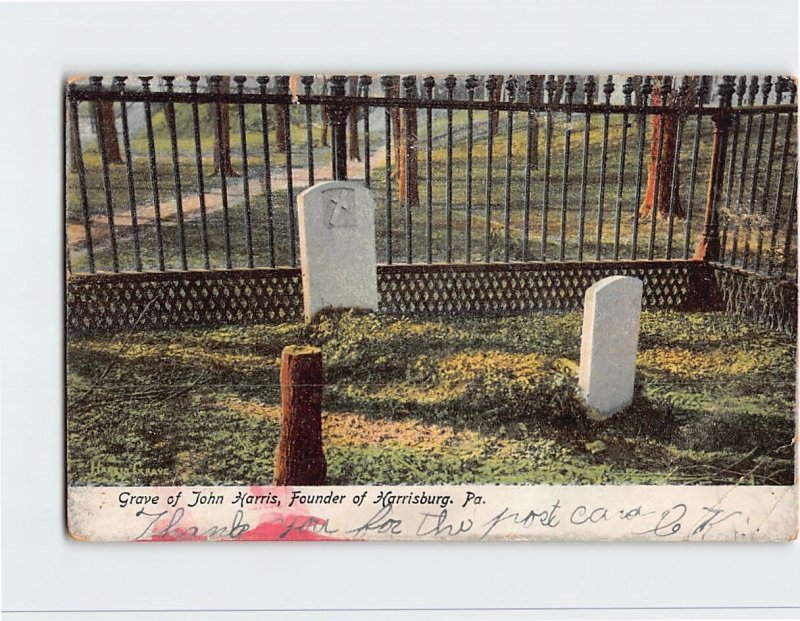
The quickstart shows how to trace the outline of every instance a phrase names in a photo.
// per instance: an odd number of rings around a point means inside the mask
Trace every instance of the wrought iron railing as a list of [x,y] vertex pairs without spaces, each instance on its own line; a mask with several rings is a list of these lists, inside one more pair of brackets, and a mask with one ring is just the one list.
[[[795,131],[796,85],[792,79],[724,76],[711,94],[707,76],[631,76],[616,85],[613,77],[535,76],[441,77],[381,76],[379,88],[371,76],[302,77],[295,85],[288,76],[245,78],[162,78],[96,77],[70,84],[67,93],[67,208],[67,267],[77,273],[297,266],[296,196],[303,188],[325,179],[360,179],[377,193],[379,208],[376,244],[383,264],[702,259],[788,279],[795,278],[797,155]],[[117,155],[108,146],[121,140]]]

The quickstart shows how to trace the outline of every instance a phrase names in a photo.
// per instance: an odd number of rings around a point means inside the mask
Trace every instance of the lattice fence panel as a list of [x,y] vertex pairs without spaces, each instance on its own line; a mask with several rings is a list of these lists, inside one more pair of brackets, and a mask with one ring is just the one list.
[[379,279],[382,312],[393,314],[504,315],[543,310],[570,310],[582,308],[585,290],[602,278],[613,275],[635,276],[644,282],[644,306],[650,308],[684,308],[692,292],[692,272],[698,265],[688,262],[636,263],[582,263],[538,264],[399,266],[383,267]]
[[69,329],[81,332],[106,331],[136,328],[172,328],[234,324],[275,323],[300,320],[303,316],[302,289],[300,271],[296,269],[276,269],[272,270],[236,270],[213,272],[176,272],[172,273],[95,275],[72,277],[67,285],[67,321]]
[[[712,270],[700,263],[687,261],[530,263],[455,265],[399,265],[378,267],[380,310],[388,314],[488,316],[540,311],[560,311],[581,309],[585,290],[603,277],[620,274],[637,277],[644,281],[644,307],[685,310],[717,307],[794,335],[797,328],[796,285],[716,266]],[[303,320],[301,274],[299,269],[269,269],[79,275],[70,277],[67,286],[67,323],[70,330],[81,332],[285,322]]]
[[713,273],[717,294],[726,313],[738,315],[765,327],[784,332],[793,336],[797,335],[797,297],[798,291],[796,283],[757,275],[733,268],[714,265]]

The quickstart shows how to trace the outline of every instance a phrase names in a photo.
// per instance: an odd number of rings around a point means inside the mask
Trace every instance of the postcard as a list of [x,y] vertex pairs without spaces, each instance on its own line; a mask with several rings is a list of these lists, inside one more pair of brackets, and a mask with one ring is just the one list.
[[65,83],[65,395],[67,516],[70,535],[84,541],[421,540],[531,540],[786,541],[797,537],[797,83],[791,75],[374,75],[72,76]]

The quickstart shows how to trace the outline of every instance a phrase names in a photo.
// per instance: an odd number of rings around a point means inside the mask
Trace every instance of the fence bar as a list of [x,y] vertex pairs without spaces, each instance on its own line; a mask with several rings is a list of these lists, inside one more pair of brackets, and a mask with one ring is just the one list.
[[545,87],[548,97],[548,107],[546,113],[545,154],[545,160],[543,178],[543,193],[542,212],[541,235],[541,250],[540,257],[541,261],[546,261],[547,255],[548,218],[549,204],[550,178],[552,137],[553,127],[553,113],[552,109],[553,101],[556,89],[555,75],[548,75]]
[[[771,275],[775,266],[776,246],[780,220],[780,209],[785,177],[793,126],[794,114],[789,112],[786,122],[779,174],[775,202],[772,215],[772,227],[770,241],[770,258],[767,273]],[[792,93],[791,97],[794,101],[794,93],[792,89],[796,88],[790,77],[786,82],[786,86]]]
[[[306,155],[308,180],[307,184],[309,188],[315,184],[314,165],[313,133],[312,112],[312,108],[311,104],[307,102],[305,106],[306,138]],[[307,99],[311,97],[311,91],[314,80],[314,76],[305,75],[299,78],[304,88],[304,93]]]
[[[371,188],[371,163],[370,159],[371,155],[370,142],[370,124],[369,120],[370,108],[369,104],[365,103],[363,107],[364,113],[364,162],[365,184],[367,188]],[[362,74],[359,78],[359,84],[361,88],[363,97],[369,97],[369,91],[372,80],[371,76]]]
[[492,200],[491,196],[492,188],[493,139],[495,130],[494,123],[494,112],[491,105],[494,101],[494,93],[498,87],[497,80],[492,74],[485,81],[487,100],[490,105],[487,109],[487,129],[488,127],[487,140],[486,179],[486,189],[485,212],[484,217],[485,221],[484,236],[484,261],[487,263],[491,261],[491,224]]
[[[348,77],[344,75],[334,75],[331,79],[331,97],[334,101],[329,107],[328,111],[332,129],[331,154],[332,180],[347,180],[347,122],[350,112],[349,106],[344,102]],[[284,93],[289,94],[288,81]],[[288,118],[288,106],[287,108],[287,120]]]
[[71,128],[72,147],[75,151],[78,168],[79,191],[87,252],[87,257],[90,273],[96,273],[93,241],[87,191],[87,184],[85,167],[80,136],[78,110],[78,102],[71,97],[75,90],[75,84],[69,84],[69,109]]
[[662,174],[662,162],[664,146],[667,115],[666,111],[669,104],[669,97],[672,85],[670,76],[662,76],[659,84],[658,91],[660,102],[661,111],[659,115],[660,129],[657,145],[653,203],[650,213],[651,218],[648,245],[648,260],[653,260],[655,251],[655,246],[658,209],[660,201],[660,197]]
[[[533,118],[534,112],[529,109],[527,113],[526,132],[526,150],[524,184],[524,199],[522,219],[521,242],[521,260],[527,262],[529,230],[530,202],[532,176],[533,170],[532,153],[534,148],[533,139]],[[537,93],[540,86],[537,75],[529,75],[526,85],[526,89],[528,97],[528,103],[533,105],[536,100]]]
[[259,76],[255,79],[259,83],[260,92],[263,97],[260,104],[261,108],[262,142],[265,180],[264,191],[266,199],[267,215],[268,253],[270,267],[275,267],[274,212],[271,179],[271,167],[268,128],[268,113],[266,99],[266,88],[269,81],[269,76]]
[[[116,229],[114,219],[114,212],[111,185],[107,155],[107,148],[103,115],[100,101],[96,101],[94,106],[96,127],[98,139],[98,147],[101,163],[102,176],[110,245],[112,256],[112,268],[115,273],[120,270],[117,246]],[[102,76],[90,76],[92,88],[99,91],[102,87]]]
[[706,94],[706,85],[703,76],[698,76],[697,80],[696,97],[697,109],[692,159],[692,164],[686,210],[686,218],[684,236],[684,259],[689,259],[692,230],[692,224],[693,206],[697,175],[702,117],[699,112],[704,103]]
[[[560,226],[559,260],[564,262],[565,258],[568,192],[569,170],[572,126],[572,110],[568,107],[566,113],[564,143],[564,152],[561,207]],[[573,103],[573,96],[577,86],[574,75],[569,75],[564,84],[564,89],[566,101],[569,106]]]
[[[210,263],[208,229],[203,167],[201,140],[198,104],[194,100],[191,105],[192,109],[192,116],[195,151],[195,160],[197,173],[199,206],[201,223],[201,231],[204,265],[204,269],[210,269]],[[192,93],[196,93],[199,76],[186,76],[190,83],[190,89]]]
[[674,235],[674,223],[676,202],[678,201],[679,193],[680,158],[681,154],[684,129],[685,117],[683,109],[687,100],[690,95],[690,80],[689,76],[684,75],[678,92],[678,103],[675,145],[673,157],[671,181],[668,208],[667,237],[666,244],[666,258],[671,260]]
[[[411,194],[412,186],[411,182],[412,174],[416,175],[416,170],[412,171],[412,155],[417,147],[412,135],[412,114],[416,115],[416,108],[408,107],[404,110],[405,118],[405,172],[404,176],[405,204],[405,231],[406,253],[406,263],[411,264],[413,260],[412,247],[412,198]],[[406,99],[415,99],[416,79],[414,75],[406,75],[402,80]],[[448,222],[448,237],[450,233],[450,222]]]
[[[745,192],[746,174],[749,157],[752,129],[753,115],[748,115],[746,125],[739,184],[737,192],[736,207],[737,216],[733,236],[730,261],[731,265],[735,265],[737,256],[739,231],[740,227],[742,201]],[[748,88],[748,106],[752,109],[755,103],[755,99],[757,95],[759,83],[758,76],[752,76]]]
[[[621,144],[616,198],[614,226],[614,241],[613,254],[614,260],[618,260],[620,252],[620,235],[622,211],[622,202],[624,185],[628,129],[629,113],[624,111],[622,119],[622,127]],[[626,107],[630,106],[631,102],[631,97],[634,90],[633,78],[629,77],[623,87],[624,98]]]
[[[251,269],[254,265],[253,252],[252,220],[250,196],[246,128],[245,110],[243,101],[240,99],[238,106],[238,111],[240,131],[240,138],[242,154],[242,169],[243,197],[245,212],[245,234],[247,258],[247,264]],[[246,76],[239,75],[234,77],[237,87],[237,92],[241,97],[244,93],[244,84],[246,80]]]
[[641,203],[642,175],[644,157],[645,129],[647,117],[645,108],[647,104],[647,100],[653,89],[651,76],[646,76],[644,82],[641,87],[637,102],[640,106],[640,110],[638,116],[638,148],[636,186],[636,193],[633,208],[633,223],[631,236],[632,240],[631,251],[631,260],[637,260],[638,244],[639,208]]
[[600,186],[598,194],[598,203],[596,229],[595,260],[600,260],[601,256],[604,212],[607,159],[608,138],[610,117],[608,109],[610,105],[610,98],[614,91],[613,76],[609,75],[606,82],[603,87],[605,109],[603,113],[603,133],[601,149],[600,182]]
[[783,253],[783,263],[781,271],[781,276],[786,277],[788,271],[788,267],[791,256],[791,240],[795,225],[795,220],[797,208],[797,194],[798,178],[797,180],[798,169],[796,163],[794,164],[792,191],[789,206],[789,216],[786,230]]
[[[584,121],[581,187],[579,203],[578,257],[579,262],[583,260],[583,247],[585,236],[586,198],[588,179],[589,144],[591,121],[591,113],[586,111]],[[587,105],[592,103],[596,86],[594,76],[590,75],[584,84],[584,91]]]
[[[184,218],[182,200],[182,188],[179,164],[179,157],[174,105],[172,101],[165,102],[165,114],[167,121],[170,136],[172,159],[175,201],[176,201],[176,214],[178,225],[178,244],[181,269],[186,271],[187,267]],[[173,89],[174,76],[161,76],[165,82],[167,92],[172,93]]]
[[[426,260],[428,264],[432,263],[432,212],[433,214],[432,203],[433,196],[432,187],[432,108],[429,104],[426,108]],[[427,101],[430,102],[433,98],[433,90],[435,86],[435,79],[431,76],[424,78],[423,85],[426,91]]]
[[[750,249],[750,243],[751,221],[755,215],[756,191],[757,191],[760,168],[760,162],[763,150],[763,144],[764,134],[767,118],[767,113],[762,109],[758,119],[760,119],[756,145],[756,152],[754,157],[753,172],[751,183],[749,203],[749,216],[745,222],[744,247],[742,261],[742,268],[747,269],[749,261]],[[764,76],[761,87],[762,101],[762,105],[766,105],[770,91],[772,87],[771,76]]]
[[[759,271],[761,264],[761,260],[763,248],[765,219],[768,209],[768,204],[771,185],[772,173],[780,113],[774,112],[770,132],[770,143],[768,151],[768,158],[762,192],[760,213],[762,218],[757,222],[758,229],[756,254],[754,271]],[[784,78],[778,77],[775,87],[775,94],[776,104],[780,104],[786,87]]]
[[[503,257],[505,262],[509,262],[510,252],[510,214],[511,192],[511,171],[513,152],[513,110],[508,110],[507,116],[505,179],[504,210],[504,250]],[[505,85],[509,101],[513,102],[515,97],[517,85],[516,80],[513,76],[508,78]]]
[[[446,163],[446,191],[445,214],[446,218],[445,245],[446,262],[450,263],[452,260],[452,211],[453,181],[453,122],[452,109],[448,108],[447,113],[447,140]],[[447,100],[452,102],[457,79],[452,75],[448,75],[445,79],[445,85],[447,92]]]
[[130,142],[130,136],[125,98],[125,86],[126,76],[115,76],[114,83],[120,95],[120,109],[123,134],[123,148],[125,152],[127,179],[129,206],[131,218],[131,228],[133,247],[135,270],[141,272],[143,268],[142,267],[136,198],[134,170]]
[[[385,135],[384,139],[385,149],[385,224],[386,246],[386,264],[392,265],[392,210],[391,171],[391,127],[392,123],[391,114],[391,108],[385,105]],[[384,90],[384,96],[390,99],[393,87],[394,77],[390,75],[386,75],[381,77],[381,84]]]
[[[226,256],[226,268],[232,269],[232,260],[230,226],[227,187],[226,154],[223,136],[222,111],[222,103],[217,103],[214,107],[214,112],[216,128],[216,145],[218,169],[220,177],[220,185],[223,213],[223,226]],[[214,93],[220,93],[220,88],[222,80],[222,76],[216,75],[208,78],[209,85]]]
[[[287,187],[287,206],[290,241],[291,266],[297,267],[297,238],[294,194],[290,114],[292,109],[288,104],[284,104],[283,120],[285,139],[286,177]],[[343,118],[339,118],[339,124],[334,123],[334,143],[341,140],[339,159],[344,157],[345,180],[346,178],[346,150],[345,146],[346,136],[346,129]],[[289,97],[289,76],[281,75],[276,77],[277,92],[284,96]],[[334,83],[338,78],[342,84],[337,84],[343,97],[345,76],[334,76]],[[339,140],[337,132],[342,135]],[[341,163],[337,161],[337,169]]]
[[472,253],[472,203],[473,199],[472,192],[473,154],[474,139],[473,110],[472,106],[474,101],[475,91],[478,84],[478,80],[474,75],[470,75],[466,80],[466,85],[468,93],[467,124],[466,188],[466,200],[465,211],[466,215],[465,230],[465,263],[471,263]]
[[727,243],[728,231],[732,223],[734,230],[738,227],[738,223],[735,217],[731,218],[731,207],[736,167],[737,150],[739,141],[739,132],[741,121],[741,109],[744,95],[746,92],[746,76],[743,75],[739,77],[736,89],[737,101],[737,107],[734,115],[732,132],[733,138],[731,147],[731,151],[728,174],[728,181],[726,191],[725,215],[726,215],[722,233],[720,262],[724,263],[727,252]]
[[[165,268],[163,237],[160,206],[159,190],[153,127],[152,122],[152,116],[150,102],[145,100],[144,107],[149,159],[149,164],[151,183],[152,196],[156,223],[156,238],[158,257],[158,269],[163,272]],[[140,80],[142,84],[142,89],[146,92],[150,90],[149,83],[153,76],[140,76]]]

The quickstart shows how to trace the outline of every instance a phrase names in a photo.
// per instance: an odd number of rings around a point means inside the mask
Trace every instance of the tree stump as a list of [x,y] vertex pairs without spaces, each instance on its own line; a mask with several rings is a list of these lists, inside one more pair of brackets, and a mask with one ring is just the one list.
[[280,377],[282,410],[280,438],[275,463],[275,485],[324,485],[326,481],[327,467],[323,449],[321,417],[323,388],[322,355],[319,348],[308,346],[286,346],[282,352]]

